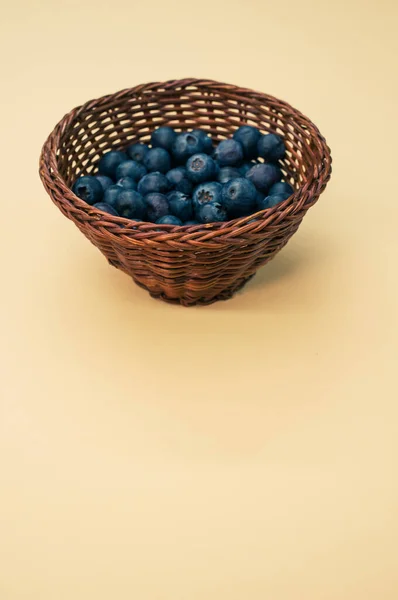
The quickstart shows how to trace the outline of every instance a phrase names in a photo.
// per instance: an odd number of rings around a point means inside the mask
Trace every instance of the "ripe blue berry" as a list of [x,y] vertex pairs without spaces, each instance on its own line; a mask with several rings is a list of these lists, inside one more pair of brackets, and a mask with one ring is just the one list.
[[222,184],[223,184],[231,180],[231,179],[238,178],[241,176],[240,171],[241,170],[234,167],[222,167],[219,171],[217,177],[217,181]]
[[187,177],[186,167],[180,166],[175,168],[174,168],[169,171],[166,173],[166,177],[170,183],[170,187],[174,187],[177,184],[183,179]]
[[126,189],[120,189],[122,190],[117,198],[115,207],[120,216],[131,219],[137,218],[140,219],[144,219],[146,214],[146,207],[142,195],[134,190]]
[[178,191],[171,191],[167,196],[171,214],[177,217],[182,221],[186,221],[191,219],[193,215],[192,199],[188,196]]
[[159,147],[169,151],[171,151],[172,146],[177,135],[175,131],[170,127],[166,126],[162,126],[153,131],[151,138],[151,143],[153,148]]
[[160,193],[155,192],[145,195],[144,199],[146,206],[147,212],[147,216],[149,221],[155,222],[162,217],[169,214],[169,205],[166,196]]
[[[260,206],[263,201],[265,197],[265,194],[262,192],[257,190],[256,197],[256,206]],[[257,208],[257,210],[262,210],[259,208]]]
[[190,195],[193,189],[193,185],[191,181],[187,177],[187,173],[186,168],[181,166],[172,169],[166,173],[166,177],[170,184],[170,187],[185,194]]
[[200,153],[204,151],[204,143],[202,138],[199,134],[191,132],[183,132],[177,136],[173,144],[172,151],[173,156],[176,162],[180,164],[184,164],[190,156]]
[[220,203],[216,202],[208,202],[210,203],[203,204],[199,206],[196,212],[196,215],[199,221],[203,223],[221,222],[226,220],[227,216],[226,212],[224,208]]
[[273,207],[274,206],[282,202],[287,199],[290,195],[282,194],[277,194],[273,195],[267,196],[260,200],[257,204],[257,210],[262,210]]
[[166,215],[159,219],[156,223],[158,224],[177,225],[179,226],[182,225],[182,221],[176,217],[172,215]]
[[191,195],[193,190],[194,185],[193,184],[188,178],[185,178],[175,185],[175,190],[183,193],[187,195]]
[[96,177],[92,176],[80,176],[75,182],[72,187],[72,190],[74,194],[89,204],[92,205],[98,202],[102,199],[103,195],[103,189],[101,184]]
[[278,134],[270,134],[262,135],[258,141],[257,147],[258,155],[262,157],[267,161],[276,162],[284,157],[286,150],[285,145],[283,140]]
[[102,211],[107,213],[113,216],[119,216],[118,212],[110,205],[104,202],[100,202],[95,204],[94,203],[94,208],[95,208]]
[[131,189],[135,190],[137,189],[137,185],[135,181],[130,177],[122,177],[122,178],[118,180],[116,185],[125,189]]
[[105,192],[106,189],[111,186],[114,185],[114,181],[111,178],[104,175],[96,175],[95,177],[100,183],[102,187],[104,192]]
[[243,151],[242,147],[240,143],[233,139],[227,139],[222,141],[221,141],[215,150],[214,157],[218,162],[221,167],[226,166],[239,166],[243,159]]
[[105,175],[115,180],[116,178],[116,170],[119,164],[127,160],[129,158],[125,152],[117,151],[109,151],[103,155],[98,164],[98,170],[101,175]]
[[104,202],[109,205],[111,205],[114,209],[116,206],[117,200],[120,194],[123,189],[124,188],[118,185],[112,185],[105,191],[104,198]]
[[187,175],[190,180],[195,183],[199,183],[212,180],[215,176],[216,169],[214,159],[204,153],[200,153],[192,156],[187,160],[186,167]]
[[125,177],[129,177],[136,181],[142,178],[147,172],[145,166],[141,163],[137,161],[131,160],[126,160],[118,165],[116,172],[116,179],[118,180]]
[[169,153],[163,148],[154,148],[149,150],[144,159],[144,165],[149,172],[156,172],[165,173],[169,171],[171,167],[171,159]]
[[253,162],[244,162],[239,168],[240,176],[242,176],[244,177],[249,170],[257,163]]
[[203,150],[201,151],[207,154],[211,154],[213,150],[213,143],[211,138],[207,132],[203,130],[199,129],[195,129],[191,132],[198,136],[203,145]]
[[281,179],[282,175],[281,171],[278,166],[270,163],[260,163],[253,166],[246,174],[246,178],[250,180],[255,186],[258,190],[267,193],[270,187]]
[[257,158],[257,143],[261,136],[260,131],[256,128],[248,125],[239,127],[233,134],[233,139],[240,143],[242,147],[243,151],[244,157],[248,159]]
[[193,197],[193,202],[195,210],[199,206],[206,203],[211,202],[216,202],[220,203],[222,196],[222,185],[217,182],[207,182],[198,185],[194,190]]
[[126,150],[127,153],[129,158],[138,162],[142,163],[145,157],[149,150],[149,148],[146,144],[136,143],[137,144],[130,145]]
[[293,188],[289,183],[281,181],[271,186],[271,187],[269,191],[269,195],[284,194],[292,195],[294,193],[294,189]]
[[257,190],[252,182],[245,178],[236,178],[238,179],[233,179],[224,184],[222,191],[222,203],[226,210],[229,217],[234,218],[247,215],[255,209]]
[[138,192],[143,195],[153,192],[157,192],[164,193],[168,191],[169,187],[169,183],[165,175],[159,172],[151,172],[146,175],[139,181],[138,186]]

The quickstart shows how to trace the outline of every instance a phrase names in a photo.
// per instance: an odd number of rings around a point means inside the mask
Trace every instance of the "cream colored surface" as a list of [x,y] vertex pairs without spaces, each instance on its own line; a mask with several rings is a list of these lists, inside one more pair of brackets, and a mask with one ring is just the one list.
[[[398,460],[397,311],[398,209],[396,185],[397,89],[397,5],[393,1],[285,2],[254,1],[146,2],[16,1],[3,6],[1,27],[2,85],[1,185],[2,195],[1,261],[2,265],[0,447],[0,599],[10,600],[395,600],[398,596]],[[265,91],[284,98],[313,119],[328,139],[335,162],[331,185],[286,249],[233,300],[201,309],[184,309],[155,302],[121,273],[109,267],[101,255],[51,203],[38,180],[37,167],[41,143],[62,115],[85,100],[143,82],[185,76],[210,77]]]

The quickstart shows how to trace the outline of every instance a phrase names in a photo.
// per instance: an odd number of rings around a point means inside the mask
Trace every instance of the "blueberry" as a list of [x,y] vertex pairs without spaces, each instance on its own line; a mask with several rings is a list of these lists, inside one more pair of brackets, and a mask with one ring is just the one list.
[[116,206],[117,200],[120,194],[123,190],[124,189],[120,186],[116,185],[112,185],[105,191],[104,198],[104,202],[109,205],[111,205],[114,209]]
[[129,177],[136,181],[142,178],[147,172],[147,171],[143,164],[137,161],[131,160],[126,160],[118,165],[116,172],[116,179],[118,180],[125,177]]
[[215,176],[215,164],[214,159],[207,155],[203,153],[199,153],[192,156],[187,160],[186,167],[187,175],[190,180],[195,183],[199,183],[212,180]]
[[103,196],[103,189],[101,184],[96,177],[92,176],[82,176],[77,179],[73,185],[72,189],[73,193],[90,205],[92,205],[101,200]]
[[174,168],[167,172],[166,175],[171,187],[173,187],[177,184],[182,180],[188,177],[187,176],[186,168],[182,166],[178,167]]
[[248,159],[255,158],[258,156],[257,151],[258,153],[257,145],[261,135],[260,131],[257,128],[248,125],[239,127],[233,134],[233,139],[240,143],[242,147],[243,151],[244,157]]
[[195,220],[191,220],[184,222],[184,225],[189,226],[198,225],[200,224],[199,221]]
[[211,154],[213,150],[213,143],[211,138],[206,131],[199,129],[195,129],[191,132],[195,135],[198,136],[201,141],[203,145],[203,149],[202,151],[207,154]]
[[166,177],[170,183],[170,187],[189,195],[191,194],[193,189],[193,185],[191,181],[187,177],[187,172],[185,167],[180,166],[172,169],[166,173]]
[[251,162],[244,162],[239,169],[240,175],[244,177],[249,170],[257,163]]
[[144,200],[141,194],[134,190],[126,189],[121,189],[121,191],[117,198],[115,207],[120,216],[131,219],[137,218],[142,220],[145,216],[146,212],[146,208]]
[[283,158],[285,155],[286,148],[283,139],[279,135],[275,134],[267,134],[260,137],[258,141],[257,147],[258,155],[271,162],[275,162]]
[[242,147],[240,143],[233,139],[228,139],[221,141],[215,150],[214,154],[214,158],[218,161],[220,166],[238,166],[242,162],[243,156],[243,151]]
[[107,213],[113,216],[119,216],[118,212],[110,205],[104,202],[100,202],[95,204],[94,203],[94,208],[95,208],[102,211]]
[[169,214],[169,204],[167,199],[165,195],[155,192],[147,194],[144,198],[146,205],[148,220],[154,222],[155,222],[162,217]]
[[206,182],[198,185],[195,189],[193,195],[193,202],[195,209],[202,204],[210,202],[221,202],[222,194],[222,185],[217,182]]
[[159,219],[156,223],[158,224],[177,225],[182,225],[182,221],[176,217],[172,215],[166,215]]
[[100,183],[105,193],[106,188],[107,190],[110,186],[114,185],[114,181],[111,178],[104,175],[96,175],[95,177]]
[[169,183],[165,175],[159,172],[153,172],[146,175],[139,181],[138,186],[138,192],[143,195],[153,192],[166,193],[169,189]]
[[145,157],[149,150],[149,148],[147,145],[139,143],[135,143],[137,144],[130,145],[126,150],[127,153],[129,158],[138,162],[142,163]]
[[270,208],[281,202],[282,202],[287,199],[290,195],[282,194],[276,194],[274,195],[270,195],[266,197],[265,197],[260,201],[257,204],[257,210],[263,210],[269,208]]
[[222,191],[222,203],[226,210],[230,218],[234,218],[247,215],[255,209],[257,191],[253,183],[247,179],[243,178],[236,178],[238,179],[233,179],[224,184]]
[[227,182],[232,179],[241,177],[240,176],[240,170],[234,167],[222,167],[219,171],[217,178],[218,182],[223,184]]
[[154,148],[149,150],[144,159],[144,164],[146,168],[149,172],[158,172],[165,173],[169,171],[171,167],[171,161],[169,153],[163,148]]
[[192,182],[187,178],[183,178],[180,182],[175,185],[175,190],[183,193],[187,195],[191,195],[194,187]]
[[200,153],[204,151],[204,143],[202,138],[199,134],[191,132],[183,132],[177,136],[173,144],[172,151],[173,156],[177,163],[181,164],[185,163],[190,156]]
[[175,131],[170,127],[166,126],[162,126],[153,131],[151,138],[151,143],[153,148],[159,147],[171,151],[172,146],[177,135]]
[[271,186],[271,187],[269,191],[269,195],[274,195],[282,193],[283,194],[288,194],[289,196],[293,194],[294,193],[294,189],[293,188],[289,183],[281,181]]
[[250,180],[256,187],[259,190],[265,193],[269,190],[270,187],[281,179],[282,175],[281,170],[275,165],[268,163],[260,163],[253,166],[246,174],[246,178]]
[[109,151],[103,155],[98,164],[98,170],[101,175],[105,175],[115,180],[116,178],[116,170],[119,164],[127,160],[129,158],[125,152],[117,151]]
[[[257,190],[256,197],[256,206],[259,206],[261,204],[265,197],[265,194],[262,192]],[[259,208],[258,210],[260,210]]]
[[227,215],[225,210],[223,206],[218,202],[208,202],[208,203],[200,205],[197,210],[196,213],[197,218],[203,223],[221,222],[227,220]]
[[168,201],[170,209],[170,213],[177,217],[182,221],[186,221],[191,219],[193,215],[192,200],[190,197],[178,191],[171,191],[167,196]]
[[125,189],[131,189],[135,190],[137,189],[137,185],[135,181],[130,177],[123,177],[117,181],[117,185]]

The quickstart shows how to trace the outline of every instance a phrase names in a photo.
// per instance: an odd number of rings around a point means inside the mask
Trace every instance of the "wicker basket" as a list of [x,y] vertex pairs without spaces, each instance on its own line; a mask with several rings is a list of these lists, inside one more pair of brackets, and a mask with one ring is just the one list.
[[[109,263],[131,276],[137,284],[148,290],[153,297],[186,305],[205,304],[229,298],[253,276],[257,269],[273,258],[297,230],[306,212],[316,201],[328,182],[331,172],[331,158],[329,148],[315,125],[287,103],[267,95],[231,85],[208,80],[186,79],[142,85],[91,101],[73,110],[60,121],[45,143],[40,158],[40,176],[47,191],[56,205],[108,259]],[[109,149],[120,149],[137,141],[148,141],[152,130],[165,123],[179,130],[203,127],[216,141],[230,136],[236,128],[244,124],[253,124],[264,132],[274,132],[284,136],[288,154],[280,164],[286,178],[295,188],[295,194],[279,205],[250,216],[222,223],[181,227],[132,222],[123,218],[113,217],[91,207],[74,195],[70,188],[77,175],[94,173],[100,156]]]

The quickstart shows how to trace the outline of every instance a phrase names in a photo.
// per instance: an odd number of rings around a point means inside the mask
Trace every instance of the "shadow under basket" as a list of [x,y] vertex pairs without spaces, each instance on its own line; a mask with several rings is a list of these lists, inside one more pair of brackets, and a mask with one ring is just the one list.
[[[110,264],[130,275],[138,285],[146,289],[154,297],[188,306],[228,299],[254,275],[257,269],[274,257],[296,231],[308,209],[315,203],[326,186],[331,174],[330,150],[316,126],[307,118],[288,104],[271,96],[231,85],[208,80],[186,79],[145,84],[91,101],[73,110],[61,120],[45,142],[40,159],[40,175],[45,188],[57,206],[107,258]],[[207,131],[216,143],[232,135],[237,128],[245,124],[256,126],[264,133],[277,133],[284,138],[287,150],[286,156],[280,164],[285,180],[293,185],[295,192],[291,197],[274,207],[249,216],[222,223],[188,226],[157,225],[150,223],[136,223],[120,217],[113,217],[86,204],[70,191],[74,180],[82,174],[95,174],[101,155],[111,149],[122,149],[135,142],[149,142],[151,131],[162,125],[169,125],[179,131],[201,128]]]

